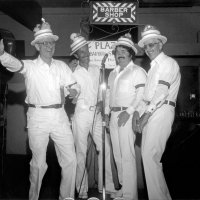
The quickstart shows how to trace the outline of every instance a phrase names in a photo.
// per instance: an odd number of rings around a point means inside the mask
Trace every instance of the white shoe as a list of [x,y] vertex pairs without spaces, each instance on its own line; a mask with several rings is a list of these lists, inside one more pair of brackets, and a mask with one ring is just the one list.
[[110,198],[114,199],[115,197],[115,193],[111,193],[110,196]]
[[122,189],[121,189],[117,191],[116,192],[111,194],[110,197],[110,198],[114,198],[112,199],[117,198],[121,198],[123,195]]
[[83,194],[79,194],[78,197],[78,198],[83,199],[88,199],[88,194],[86,193],[81,193]]
[[[115,193],[115,191],[110,191],[106,190],[106,192],[104,193],[112,195],[111,194]],[[102,194],[104,192],[102,190],[98,190],[100,191],[98,192]]]

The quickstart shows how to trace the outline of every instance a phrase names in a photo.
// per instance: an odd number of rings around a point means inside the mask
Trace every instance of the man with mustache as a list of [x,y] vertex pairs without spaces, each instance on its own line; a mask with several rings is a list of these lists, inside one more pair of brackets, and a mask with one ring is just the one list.
[[[86,165],[88,141],[89,132],[92,140],[95,144],[96,149],[98,153],[98,190],[101,194],[103,190],[102,157],[102,127],[101,106],[102,102],[100,93],[99,89],[100,85],[100,67],[90,62],[90,55],[89,50],[88,43],[85,38],[78,33],[72,33],[70,37],[72,43],[71,46],[71,55],[76,55],[79,61],[78,65],[73,73],[73,74],[81,88],[81,92],[77,99],[76,104],[75,111],[72,122],[72,128],[75,141],[77,160],[76,188],[78,193],[78,197],[82,199],[88,199],[88,178]],[[116,193],[114,186],[112,175],[111,165],[110,158],[110,148],[107,136],[105,138],[105,171],[106,193]]]
[[142,37],[138,44],[145,52],[151,61],[147,81],[145,87],[143,99],[134,113],[133,122],[133,130],[142,134],[142,145],[141,150],[146,182],[149,200],[171,200],[171,198],[164,176],[162,168],[161,158],[165,149],[166,143],[170,135],[172,126],[174,120],[176,101],[179,89],[181,77],[179,66],[174,59],[166,55],[163,51],[163,45],[167,42],[167,38],[161,34],[159,30],[155,27],[147,24],[141,34]]
[[118,41],[114,44],[113,49],[117,65],[114,70],[110,72],[108,79],[108,87],[106,97],[106,106],[105,111],[107,124],[109,120],[109,114],[111,114],[109,126],[110,126],[110,132],[113,149],[114,156],[117,167],[119,181],[122,186],[121,190],[118,191],[113,198],[121,197],[126,200],[138,200],[137,187],[137,178],[136,163],[134,143],[135,141],[135,136],[132,129],[132,119],[133,113],[138,105],[142,97],[146,80],[146,72],[141,67],[136,65],[133,61],[137,52],[136,46],[133,42],[130,34],[128,33],[118,39]]
[[30,162],[30,178],[29,200],[38,200],[42,181],[47,169],[46,156],[47,147],[49,140],[49,136],[54,142],[58,161],[61,168],[61,179],[59,200],[63,200],[66,198],[74,198],[75,189],[76,161],[76,157],[74,145],[74,141],[68,118],[64,109],[64,99],[61,98],[64,97],[64,89],[74,99],[78,94],[80,89],[76,83],[69,68],[64,62],[54,59],[53,58],[56,42],[58,40],[58,36],[53,34],[49,23],[42,19],[42,24],[37,24],[34,30],[34,39],[31,43],[39,53],[39,56],[33,60],[19,60],[4,51],[4,45],[2,39],[0,43],[0,61],[9,71],[22,73],[25,78],[26,91],[27,95],[25,101],[28,105],[27,122],[29,145],[32,152],[32,158]]

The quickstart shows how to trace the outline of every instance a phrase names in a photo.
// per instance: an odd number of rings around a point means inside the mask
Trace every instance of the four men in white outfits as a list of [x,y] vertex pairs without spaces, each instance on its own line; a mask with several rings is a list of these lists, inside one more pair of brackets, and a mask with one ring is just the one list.
[[[76,33],[71,34],[71,55],[76,54],[80,62],[73,73],[64,62],[52,58],[55,50],[55,43],[59,37],[54,35],[49,24],[44,19],[42,24],[37,25],[34,30],[34,39],[31,43],[40,54],[35,60],[19,60],[4,51],[3,39],[0,43],[0,61],[9,71],[18,72],[24,75],[27,95],[25,100],[29,107],[27,114],[27,121],[29,144],[32,154],[30,165],[30,181],[29,200],[38,200],[43,177],[47,169],[46,153],[49,137],[53,138],[58,159],[62,172],[59,200],[69,197],[74,198],[75,190],[75,184],[80,198],[88,198],[88,181],[86,165],[87,147],[87,139],[90,132],[99,153],[98,158],[99,168],[98,187],[99,193],[103,190],[102,173],[102,117],[100,112],[102,108],[100,90],[100,67],[90,63],[90,55],[87,42],[84,37]],[[151,67],[147,74],[141,67],[134,64],[133,60],[137,53],[137,49],[131,38],[130,34],[126,34],[118,39],[113,48],[117,65],[111,72],[108,78],[108,86],[106,94],[106,121],[109,125],[115,161],[117,166],[119,182],[122,186],[121,190],[116,191],[114,186],[110,160],[110,148],[106,135],[105,140],[105,160],[106,192],[111,193],[113,198],[120,197],[126,200],[137,200],[137,176],[135,152],[134,148],[135,136],[134,132],[142,132],[142,155],[149,200],[170,200],[171,198],[163,173],[160,161],[165,148],[166,142],[169,137],[174,119],[176,101],[181,79],[179,67],[176,61],[163,53],[162,49],[167,40],[155,26],[147,25],[142,33],[142,37],[138,44],[145,52],[151,61]],[[71,130],[69,121],[63,106],[63,91],[73,99],[76,106],[72,124],[73,135]]]

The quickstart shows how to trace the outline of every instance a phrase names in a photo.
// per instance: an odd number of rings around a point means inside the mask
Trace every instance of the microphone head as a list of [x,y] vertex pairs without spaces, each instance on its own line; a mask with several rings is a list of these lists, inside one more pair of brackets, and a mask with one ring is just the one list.
[[106,60],[108,57],[108,53],[106,53],[103,58],[102,61],[102,63],[100,64],[105,65]]
[[108,57],[108,53],[107,53],[103,56],[107,58]]

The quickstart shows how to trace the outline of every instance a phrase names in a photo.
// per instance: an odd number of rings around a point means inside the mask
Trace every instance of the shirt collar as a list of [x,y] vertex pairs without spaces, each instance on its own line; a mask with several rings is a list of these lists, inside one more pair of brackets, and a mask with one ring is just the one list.
[[163,59],[165,55],[164,52],[161,52],[155,59],[151,61],[150,66],[151,64],[151,67],[155,65],[155,64],[159,64]]
[[[129,62],[129,64],[121,71],[127,70],[127,69],[131,67],[129,66],[132,66],[134,64],[132,60]],[[118,65],[117,65],[116,69],[115,69],[118,74],[120,72],[120,68],[122,68]]]
[[76,71],[81,69],[87,71],[85,68],[86,67],[83,67],[78,64],[75,70]]
[[[46,63],[42,60],[42,59],[40,55],[39,55],[37,59],[37,62],[39,66],[41,65],[48,64]],[[51,66],[54,62],[54,59],[52,57],[51,64]]]

